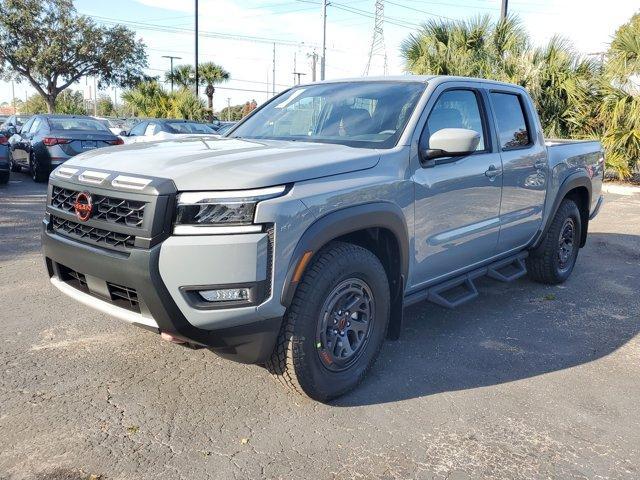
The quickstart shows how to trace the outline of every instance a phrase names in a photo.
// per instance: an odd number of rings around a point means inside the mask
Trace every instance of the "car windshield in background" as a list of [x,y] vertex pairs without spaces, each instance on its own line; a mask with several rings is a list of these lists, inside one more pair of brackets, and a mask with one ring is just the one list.
[[178,133],[185,134],[212,134],[216,132],[208,126],[203,124],[198,123],[182,122],[168,122],[168,125]]
[[314,85],[295,88],[278,97],[247,119],[231,133],[229,137],[236,137],[254,139],[275,139],[342,144],[356,147],[375,148],[391,148],[396,144],[425,87],[425,83],[415,82],[366,81],[368,82],[345,82]]
[[80,118],[48,118],[52,130],[72,130],[95,131],[106,132],[111,133],[107,127],[97,120]]

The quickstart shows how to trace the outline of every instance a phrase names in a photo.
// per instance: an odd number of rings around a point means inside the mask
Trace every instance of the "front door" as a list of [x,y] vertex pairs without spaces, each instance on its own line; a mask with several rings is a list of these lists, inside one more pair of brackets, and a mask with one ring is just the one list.
[[471,266],[495,255],[498,240],[500,223],[499,216],[502,180],[501,175],[502,168],[500,156],[492,140],[493,128],[488,118],[483,96],[479,90],[466,87],[445,87],[433,93],[437,99],[431,107],[420,140],[421,148],[428,147],[428,140],[430,135],[443,128],[462,128],[474,130],[482,135],[476,153],[466,156],[449,158],[432,167],[421,167],[419,162],[413,177],[415,185],[415,231],[414,264],[409,282],[409,289],[435,280]]

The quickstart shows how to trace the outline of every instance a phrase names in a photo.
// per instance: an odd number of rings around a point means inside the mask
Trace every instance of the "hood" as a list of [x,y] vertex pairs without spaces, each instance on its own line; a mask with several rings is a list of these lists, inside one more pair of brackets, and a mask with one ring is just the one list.
[[172,180],[180,191],[237,189],[256,188],[294,182],[372,168],[377,164],[380,155],[377,150],[356,148],[341,145],[277,140],[246,140],[230,138],[200,137],[189,136],[172,139],[105,148],[85,153],[67,161],[65,165],[104,170],[128,174],[134,176],[167,178]]

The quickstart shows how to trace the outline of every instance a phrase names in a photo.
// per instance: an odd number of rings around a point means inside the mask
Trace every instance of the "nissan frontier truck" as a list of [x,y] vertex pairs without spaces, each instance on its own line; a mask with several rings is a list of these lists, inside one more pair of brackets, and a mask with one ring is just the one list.
[[190,137],[100,149],[72,158],[51,173],[42,235],[43,251],[51,284],[76,301],[187,346],[206,348],[235,361],[263,365],[289,389],[324,402],[355,388],[373,364],[385,338],[399,338],[405,306],[426,301],[453,308],[478,296],[476,280],[483,276],[507,283],[526,274],[535,281],[553,285],[567,281],[586,241],[589,223],[602,205],[603,149],[597,141],[546,140],[530,96],[519,86],[480,79],[439,76],[404,76],[330,81],[293,87],[270,100],[234,127],[225,137]]

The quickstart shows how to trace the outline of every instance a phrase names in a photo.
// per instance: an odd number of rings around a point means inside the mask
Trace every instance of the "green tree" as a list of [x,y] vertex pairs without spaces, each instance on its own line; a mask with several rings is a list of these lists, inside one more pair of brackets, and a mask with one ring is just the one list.
[[[211,115],[213,115],[213,96],[215,92],[215,85],[226,81],[230,78],[230,74],[222,67],[212,62],[206,62],[199,65],[198,73],[199,75],[199,84],[205,87],[204,92],[208,100],[208,109]],[[173,70],[165,72],[165,81],[170,82],[184,89],[189,89],[195,87],[195,68],[191,65],[184,64],[175,66]]]
[[56,99],[55,106],[55,110],[57,113],[66,114],[85,115],[87,113],[82,92],[68,89],[60,93]]
[[170,104],[169,95],[160,85],[156,80],[147,81],[141,82],[131,89],[123,92],[122,97],[129,107],[133,115],[138,116],[149,117],[166,118],[170,109]]
[[33,115],[31,114],[47,113],[47,105],[43,97],[38,94],[34,94],[29,97],[21,106],[20,111],[22,114]]
[[199,80],[205,87],[205,94],[208,100],[208,110],[213,114],[213,96],[215,92],[215,85],[226,81],[230,78],[230,74],[220,66],[212,62],[207,62],[199,65]]
[[636,14],[624,25],[618,29],[610,45],[604,65],[596,111],[601,128],[592,129],[597,133],[602,132],[602,140],[606,150],[607,164],[613,174],[621,178],[625,178],[640,170],[640,14]]
[[201,99],[196,97],[195,93],[183,88],[182,90],[170,94],[170,110],[168,116],[175,118],[198,120],[205,120],[207,112]]
[[133,31],[121,25],[110,27],[99,26],[91,18],[77,13],[71,0],[1,0],[0,5],[0,71],[5,75],[14,75],[26,79],[45,100],[49,112],[55,111],[56,99],[60,93],[84,76],[96,76],[100,86],[115,85],[123,87],[130,86],[145,77],[142,70],[148,64],[143,42],[136,40]]
[[142,82],[135,87],[122,93],[122,97],[131,111],[138,116],[160,118],[179,118],[201,120],[205,118],[206,112],[203,102],[195,96],[194,92],[184,88],[172,93],[167,93],[157,81],[150,81],[148,82]]
[[98,116],[111,116],[116,114],[113,102],[109,96],[105,95],[101,95],[98,99],[96,108]]
[[170,70],[165,73],[165,78],[166,82],[171,82],[180,88],[190,88],[194,86],[195,82],[195,72],[193,66],[186,64],[178,65],[174,67],[173,71]]

